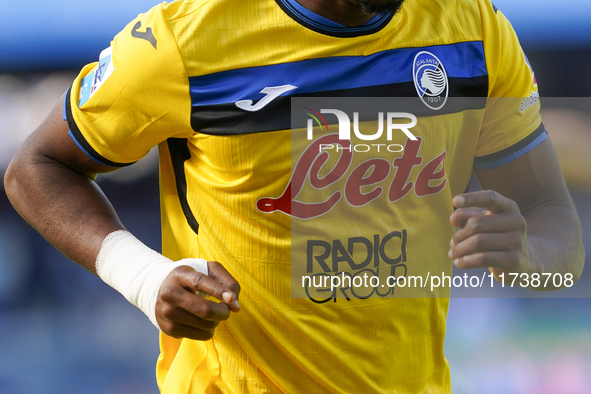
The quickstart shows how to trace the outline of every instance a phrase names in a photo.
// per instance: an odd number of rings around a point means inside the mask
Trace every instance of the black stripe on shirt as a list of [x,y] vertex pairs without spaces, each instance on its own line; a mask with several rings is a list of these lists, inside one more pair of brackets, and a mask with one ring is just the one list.
[[187,144],[188,140],[184,138],[168,138],[167,144],[170,154],[177,187],[177,191],[181,206],[187,222],[193,231],[198,235],[199,225],[188,203],[187,196],[187,184],[184,166],[185,162],[191,158],[191,154]]
[[539,127],[522,140],[513,145],[498,152],[487,155],[474,158],[474,163],[485,163],[495,161],[511,155],[524,148],[532,142],[545,131],[545,127],[542,122]]
[[291,98],[300,97],[335,97],[400,98],[395,109],[399,112],[409,112],[418,117],[457,113],[467,110],[476,110],[485,108],[488,92],[488,75],[469,78],[449,77],[449,87],[448,102],[439,110],[435,111],[427,107],[418,96],[413,81],[393,84],[370,86],[341,90],[325,91],[286,96],[280,96],[258,111],[251,112],[240,109],[233,103],[217,104],[192,107],[191,120],[191,127],[197,132],[209,135],[238,135],[291,129]]
[[94,160],[104,165],[114,167],[124,167],[135,163],[136,162],[126,163],[119,163],[111,161],[105,158],[97,152],[94,149],[87,141],[76,124],[72,114],[70,97],[72,88],[69,87],[65,101],[65,108],[66,119],[72,135],[82,150]]

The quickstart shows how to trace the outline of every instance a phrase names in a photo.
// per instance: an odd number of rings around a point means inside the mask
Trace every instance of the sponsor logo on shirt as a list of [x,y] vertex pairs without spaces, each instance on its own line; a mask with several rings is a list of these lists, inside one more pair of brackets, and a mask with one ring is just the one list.
[[[425,160],[419,153],[423,138],[407,139],[401,156],[390,161],[383,158],[369,158],[350,171],[354,153],[351,141],[340,139],[338,134],[329,134],[319,138],[309,145],[297,161],[289,183],[283,194],[277,198],[267,197],[259,199],[256,206],[259,211],[266,213],[280,211],[297,219],[309,219],[319,217],[329,212],[338,204],[348,204],[354,207],[362,207],[381,197],[393,203],[403,198],[412,191],[418,197],[439,193],[447,184],[444,162],[447,154],[446,149],[424,164]],[[338,186],[338,190],[327,199],[320,201],[298,201],[298,196],[305,187],[311,187],[317,190],[321,190],[333,185]],[[325,147],[340,145],[340,156],[331,169],[324,169],[326,173],[322,175],[324,165],[328,161],[331,150]],[[420,165],[418,173],[412,170]],[[375,186],[369,191],[367,186]],[[395,174],[388,182],[391,173]],[[411,180],[411,173],[416,174]]]
[[[306,243],[306,275],[302,276],[302,286],[306,297],[315,303],[325,303],[332,300],[336,302],[338,298],[350,299],[366,299],[372,297],[382,297],[393,296],[396,292],[394,286],[379,285],[379,283],[387,283],[387,277],[395,278],[406,277],[408,273],[407,260],[407,229],[392,231],[386,235],[375,234],[370,237],[356,236],[343,240],[335,239],[328,241],[320,239],[309,239]],[[420,276],[411,276],[415,283]],[[333,277],[340,283],[335,287]]]

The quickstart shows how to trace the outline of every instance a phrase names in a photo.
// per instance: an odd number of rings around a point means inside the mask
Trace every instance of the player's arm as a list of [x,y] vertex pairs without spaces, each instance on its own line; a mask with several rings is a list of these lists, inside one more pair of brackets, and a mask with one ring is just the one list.
[[95,262],[103,240],[111,232],[124,229],[112,206],[93,180],[97,173],[111,172],[117,168],[102,165],[92,160],[81,151],[69,136],[67,123],[62,120],[61,106],[58,102],[41,126],[30,135],[18,151],[7,169],[4,180],[6,193],[15,209],[52,244],[67,256],[96,275]]
[[[116,169],[98,163],[85,154],[68,134],[69,127],[62,117],[62,100],[53,109],[46,120],[25,142],[18,151],[7,169],[4,180],[6,193],[16,210],[51,243],[64,254],[93,273],[97,273],[97,257],[101,251],[113,268],[102,276],[117,276],[106,281],[129,298],[129,291],[138,292],[140,300],[147,297],[150,291],[156,291],[157,297],[155,308],[157,324],[166,333],[173,336],[206,340],[212,337],[214,329],[220,321],[227,319],[232,311],[239,311],[237,300],[239,289],[238,282],[217,262],[207,262],[207,276],[186,266],[179,266],[171,271],[168,264],[169,260],[146,247],[126,232],[111,204],[94,181],[97,173],[104,173]],[[152,278],[140,288],[137,280],[133,283],[117,283],[130,274],[123,267],[133,268],[133,272]],[[105,251],[105,239],[113,234],[126,234],[126,241],[121,245],[108,245],[109,251]],[[224,302],[218,303],[195,296],[196,290],[209,294]],[[143,267],[144,261],[131,261],[144,254],[155,261],[150,267]],[[121,258],[126,249],[134,251],[129,258]],[[166,277],[157,278],[155,271],[166,272]],[[155,312],[143,310],[149,316]]]
[[[539,114],[538,87],[532,67],[522,50],[516,35],[503,13],[487,1],[480,1],[483,31],[483,44],[486,57],[489,82],[489,99],[485,110],[474,163],[476,174],[483,188],[488,190],[455,196],[453,202],[457,209],[450,217],[451,223],[459,228],[453,237],[449,254],[458,268],[488,267],[497,276],[503,273],[519,273],[531,280],[533,274],[549,273],[563,275],[572,274],[574,282],[582,273],[584,258],[580,223],[560,170],[551,142],[546,136]],[[538,290],[554,290],[548,286],[529,287]],[[547,281],[546,286],[553,284]]]
[[[449,218],[454,227],[459,227],[451,241],[450,256],[458,268],[488,267],[497,276],[502,273],[528,273],[547,273],[572,274],[574,281],[578,280],[583,270],[584,258],[580,222],[567,189],[551,141],[547,139],[528,153],[509,163],[496,168],[476,170],[479,181],[486,190],[454,196],[453,204],[457,209]],[[552,290],[556,288],[539,286],[535,289],[540,290]]]

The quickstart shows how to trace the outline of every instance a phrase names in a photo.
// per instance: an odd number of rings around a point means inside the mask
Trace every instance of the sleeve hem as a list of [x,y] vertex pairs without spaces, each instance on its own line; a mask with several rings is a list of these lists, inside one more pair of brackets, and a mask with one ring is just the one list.
[[76,123],[73,117],[70,98],[72,86],[70,87],[65,95],[64,104],[64,120],[67,120],[70,129],[69,134],[79,148],[90,158],[94,161],[102,165],[112,167],[116,167],[118,168],[128,166],[136,162],[126,163],[119,163],[108,160],[101,155],[90,145],[81,132]]
[[498,167],[513,161],[529,152],[543,141],[548,138],[543,122],[539,127],[526,137],[512,146],[495,153],[475,158],[473,168],[476,169],[490,169]]

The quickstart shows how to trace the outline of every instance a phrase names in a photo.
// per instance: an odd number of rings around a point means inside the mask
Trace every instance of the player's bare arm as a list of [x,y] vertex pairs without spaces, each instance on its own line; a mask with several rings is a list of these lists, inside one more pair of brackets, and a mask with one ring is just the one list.
[[[97,274],[96,261],[102,245],[108,235],[125,229],[112,206],[93,179],[100,173],[110,172],[115,169],[95,162],[82,152],[68,134],[69,129],[66,121],[62,120],[62,101],[60,100],[43,123],[25,142],[14,157],[5,175],[5,190],[16,210],[51,243],[64,254],[93,273]],[[207,262],[208,275],[202,274],[186,266],[180,266],[171,271],[161,284],[156,300],[156,318],[162,331],[173,336],[204,340],[210,339],[218,323],[229,318],[231,312],[239,311],[238,299],[239,284],[218,262]],[[195,295],[197,291],[211,295],[223,302],[218,303]]]
[[[486,190],[455,196],[453,202],[457,209],[450,217],[451,224],[459,228],[451,241],[450,256],[458,268],[488,267],[496,277],[502,273],[547,273],[572,274],[575,281],[579,278],[583,270],[584,254],[579,220],[564,181],[550,140],[546,140],[530,152],[508,164],[494,169],[477,170],[478,179]],[[553,288],[542,288],[549,291]]]

